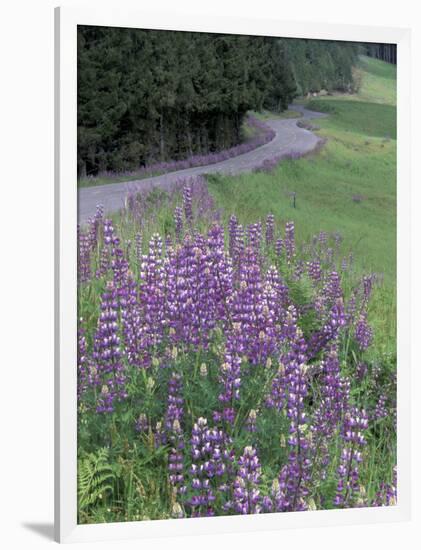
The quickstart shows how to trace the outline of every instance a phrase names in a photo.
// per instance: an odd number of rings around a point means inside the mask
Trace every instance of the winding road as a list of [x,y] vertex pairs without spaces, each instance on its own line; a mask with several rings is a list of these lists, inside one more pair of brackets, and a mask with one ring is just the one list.
[[78,222],[83,225],[95,214],[96,206],[102,203],[105,213],[116,211],[124,206],[124,200],[128,191],[135,189],[140,191],[147,190],[157,186],[168,190],[174,182],[180,178],[214,173],[218,173],[234,175],[251,171],[262,164],[264,160],[273,158],[274,156],[294,154],[303,155],[313,150],[318,144],[321,138],[309,130],[296,126],[299,120],[322,118],[325,114],[308,110],[301,105],[291,104],[288,109],[301,113],[301,118],[277,119],[271,119],[264,121],[276,131],[274,139],[268,143],[244,154],[210,165],[190,168],[139,180],[134,180],[127,182],[80,188],[78,192]]

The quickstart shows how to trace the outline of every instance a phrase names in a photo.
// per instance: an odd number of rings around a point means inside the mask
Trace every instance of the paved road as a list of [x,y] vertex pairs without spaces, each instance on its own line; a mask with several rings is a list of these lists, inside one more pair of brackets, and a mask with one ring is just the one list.
[[299,128],[296,124],[298,120],[320,118],[326,116],[325,114],[307,110],[303,106],[292,104],[288,109],[301,112],[302,118],[280,119],[267,120],[266,123],[275,130],[276,136],[272,141],[252,151],[212,165],[190,168],[153,177],[134,181],[82,188],[78,189],[78,215],[79,223],[84,224],[95,212],[97,204],[102,204],[106,213],[116,211],[122,208],[126,194],[130,189],[149,190],[156,185],[168,190],[174,182],[180,178],[204,174],[219,173],[235,175],[244,172],[248,172],[261,165],[264,160],[283,154],[304,154],[309,152],[317,146],[320,138],[307,129]]

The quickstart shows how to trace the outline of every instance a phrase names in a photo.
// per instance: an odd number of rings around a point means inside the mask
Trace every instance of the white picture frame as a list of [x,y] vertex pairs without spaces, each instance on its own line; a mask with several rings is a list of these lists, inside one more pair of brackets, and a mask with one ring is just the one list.
[[[410,329],[409,321],[410,311],[410,33],[409,29],[278,21],[270,19],[250,19],[219,17],[202,17],[123,10],[116,5],[114,10],[104,6],[100,11],[87,8],[61,7],[55,9],[55,180],[55,472],[55,539],[60,542],[74,542],[169,536],[307,527],[376,523],[408,520],[410,516]],[[87,525],[77,525],[77,370],[77,256],[76,237],[77,215],[77,171],[76,162],[77,140],[77,25],[91,25],[134,28],[194,31],[369,42],[397,43],[397,108],[398,118],[397,147],[398,170],[397,221],[398,249],[397,258],[398,276],[398,504],[390,507],[284,513],[244,516],[165,520]]]

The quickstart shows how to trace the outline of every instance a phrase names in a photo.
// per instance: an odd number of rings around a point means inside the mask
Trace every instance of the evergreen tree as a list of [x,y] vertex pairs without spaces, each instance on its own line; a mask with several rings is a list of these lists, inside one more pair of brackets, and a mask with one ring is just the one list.
[[250,36],[79,26],[78,31],[78,173],[80,177],[108,170],[122,171],[158,161],[177,160],[195,154],[221,150],[237,144],[241,139],[241,130],[247,111],[266,109],[284,111],[295,95],[322,89],[346,89],[352,86],[352,66],[356,57],[356,47],[343,43]]

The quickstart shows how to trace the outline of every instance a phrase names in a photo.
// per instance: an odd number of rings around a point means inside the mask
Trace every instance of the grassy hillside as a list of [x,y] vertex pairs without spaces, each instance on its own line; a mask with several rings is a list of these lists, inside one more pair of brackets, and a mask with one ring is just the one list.
[[361,79],[361,84],[357,98],[363,101],[377,102],[383,104],[388,104],[396,106],[396,65],[385,63],[369,57],[361,57],[360,62],[360,66],[356,69],[357,77]]
[[[211,192],[226,214],[235,212],[242,222],[264,217],[271,210],[279,220],[295,220],[299,239],[307,239],[319,231],[338,232],[343,236],[343,249],[354,252],[356,273],[376,272],[384,275],[384,284],[378,295],[378,304],[372,316],[377,322],[378,345],[383,348],[394,347],[395,338],[396,219],[396,68],[378,60],[362,58],[358,71],[361,79],[359,94],[316,98],[308,104],[309,108],[329,113],[329,117],[319,121],[319,135],[328,139],[327,144],[319,153],[303,159],[283,162],[271,173],[246,174],[234,177],[214,176],[209,179]],[[296,193],[296,209],[293,205],[291,193]]]

